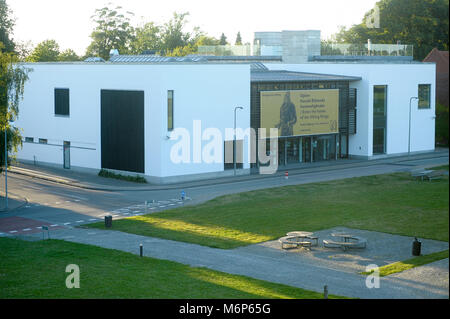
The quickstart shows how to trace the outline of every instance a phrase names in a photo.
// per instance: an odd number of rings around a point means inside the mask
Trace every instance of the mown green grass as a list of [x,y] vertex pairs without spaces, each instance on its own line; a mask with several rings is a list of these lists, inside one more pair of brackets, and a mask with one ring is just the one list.
[[[194,268],[174,262],[139,256],[124,252],[87,245],[54,240],[31,242],[7,238],[0,238],[0,298],[166,298],[170,299],[187,298],[283,298],[308,299],[323,298],[323,294],[289,286],[262,281],[242,276],[228,274],[203,268]],[[65,284],[68,274],[65,270],[68,264],[77,264],[80,270],[80,288],[67,289]],[[338,296],[328,296],[333,299]]]
[[[158,213],[144,215],[113,221],[112,229],[141,235],[170,239],[226,249],[275,239],[284,236],[287,232],[296,230],[315,231],[341,226],[437,240],[448,241],[449,215],[449,189],[448,176],[429,182],[415,181],[408,173],[388,174],[268,189],[223,196],[197,206],[188,206]],[[103,229],[104,223],[95,223],[88,226]]]
[[[420,266],[437,261],[442,259],[449,258],[449,249],[444,251],[438,252],[416,257],[403,261],[396,262],[385,266],[379,267],[379,274],[381,277],[386,276],[397,273]],[[361,274],[368,275],[374,272],[364,272]]]
[[448,165],[444,165],[433,167],[429,168],[431,169],[436,170],[447,170],[448,172],[449,168],[449,165],[447,164]]

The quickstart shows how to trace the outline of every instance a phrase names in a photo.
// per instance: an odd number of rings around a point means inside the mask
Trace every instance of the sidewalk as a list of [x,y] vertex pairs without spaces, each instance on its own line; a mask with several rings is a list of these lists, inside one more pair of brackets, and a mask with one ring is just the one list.
[[294,165],[286,167],[280,167],[277,173],[269,175],[253,174],[202,180],[172,184],[165,184],[161,185],[151,184],[140,184],[108,178],[105,178],[92,174],[58,168],[20,163],[13,166],[8,170],[9,172],[49,181],[92,190],[113,191],[141,191],[166,190],[232,183],[246,181],[266,179],[283,177],[287,169],[289,172],[289,176],[320,172],[332,171],[350,168],[363,167],[387,164],[413,167],[414,165],[408,164],[408,162],[421,160],[442,158],[444,162],[448,163],[448,159],[449,153],[448,149],[438,149],[433,152],[406,156],[390,157],[371,160],[353,159],[345,159],[329,162],[321,162],[299,165]]
[[[328,285],[330,294],[359,298],[375,299],[448,298],[448,259],[437,262],[436,266],[430,264],[404,273],[380,278],[380,289],[367,289],[366,284],[366,276],[360,274],[353,269],[346,267],[327,265],[331,262],[339,262],[339,258],[321,260],[308,257],[309,252],[288,252],[268,247],[264,243],[227,250],[157,238],[148,237],[110,230],[75,228],[56,230],[51,232],[51,238],[98,246],[103,248],[119,250],[139,255],[139,245],[143,243],[143,252],[144,256],[178,262],[194,267],[204,267],[232,274],[236,274],[315,291],[322,292],[324,285]],[[436,250],[448,249],[448,243],[442,242],[437,242]],[[332,254],[345,256],[340,251]],[[404,237],[408,244],[409,249],[410,238]],[[435,242],[428,239],[426,247],[430,246],[429,242]],[[32,235],[37,238],[40,234]],[[364,264],[365,260],[358,260]],[[416,276],[417,271],[421,273]]]
[[8,194],[8,208],[7,210],[5,209],[6,203],[4,195],[0,197],[0,213],[5,212],[10,212],[20,208],[26,205],[28,202],[26,198],[22,198],[13,194]]

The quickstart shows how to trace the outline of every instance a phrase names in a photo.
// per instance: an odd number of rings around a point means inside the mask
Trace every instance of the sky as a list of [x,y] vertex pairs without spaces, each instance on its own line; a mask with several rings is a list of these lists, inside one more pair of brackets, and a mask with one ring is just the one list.
[[47,39],[55,39],[62,50],[69,48],[73,49],[80,55],[84,54],[91,40],[90,35],[94,27],[91,18],[96,9],[106,6],[113,7],[118,5],[135,14],[132,24],[137,25],[151,21],[157,24],[163,24],[173,17],[173,12],[189,12],[186,32],[197,26],[210,36],[219,38],[222,32],[226,35],[228,41],[234,43],[238,30],[244,42],[252,42],[254,32],[259,31],[303,30],[321,30],[321,39],[326,39],[338,30],[339,26],[349,26],[360,23],[365,13],[374,7],[377,0],[222,0],[77,0],[6,0],[16,20],[13,37],[16,42],[30,42],[34,45]]

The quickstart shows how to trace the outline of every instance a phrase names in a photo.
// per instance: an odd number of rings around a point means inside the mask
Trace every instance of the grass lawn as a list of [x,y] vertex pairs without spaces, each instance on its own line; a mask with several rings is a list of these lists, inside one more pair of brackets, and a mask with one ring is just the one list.
[[449,164],[440,166],[432,167],[429,169],[438,170],[447,170],[448,172],[449,168],[449,165],[447,165]]
[[[315,231],[340,226],[439,240],[448,241],[449,217],[449,186],[448,175],[439,180],[422,182],[412,179],[408,173],[389,174],[275,188],[223,196],[197,206],[188,206],[153,214],[144,215],[113,221],[112,229],[142,235],[163,238],[221,248],[231,248],[276,239],[293,230]],[[104,228],[104,223],[100,222],[87,227]]]
[[[128,253],[87,245],[54,240],[31,242],[8,238],[0,238],[0,298],[166,298],[174,299],[181,298],[195,299],[200,298],[309,298],[323,298],[323,294],[284,285],[272,283],[241,276],[227,274],[203,268],[195,268],[173,262],[138,256]],[[66,278],[69,274],[64,271],[69,264],[78,264],[80,271],[80,288],[67,289],[65,285]]]
[[[381,277],[389,275],[407,270],[416,267],[420,266],[437,261],[442,259],[449,258],[449,249],[444,251],[438,252],[416,257],[403,261],[393,263],[385,266],[379,267],[379,273]],[[367,275],[373,272],[364,272],[361,274]]]

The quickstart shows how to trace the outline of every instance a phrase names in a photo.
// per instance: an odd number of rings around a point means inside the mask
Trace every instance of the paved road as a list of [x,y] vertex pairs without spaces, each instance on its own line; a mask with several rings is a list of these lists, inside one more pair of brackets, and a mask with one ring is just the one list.
[[[133,191],[103,191],[86,189],[60,184],[16,174],[8,174],[8,187],[10,196],[25,197],[29,202],[21,208],[13,211],[0,213],[0,223],[2,217],[18,216],[60,225],[72,226],[97,221],[110,214],[117,218],[132,216],[144,212],[144,202],[152,200],[156,202],[149,205],[148,212],[155,212],[180,206],[198,204],[222,195],[267,188],[323,181],[404,171],[410,170],[415,167],[428,167],[437,165],[448,164],[448,152],[446,155],[427,159],[397,160],[382,161],[378,163],[369,162],[365,165],[358,164],[354,166],[336,167],[325,170],[309,172],[305,169],[301,174],[291,175],[286,180],[284,176],[278,176],[221,184],[189,187],[183,189],[190,200],[180,202],[180,189]],[[4,189],[4,178],[0,178],[0,189]]]

